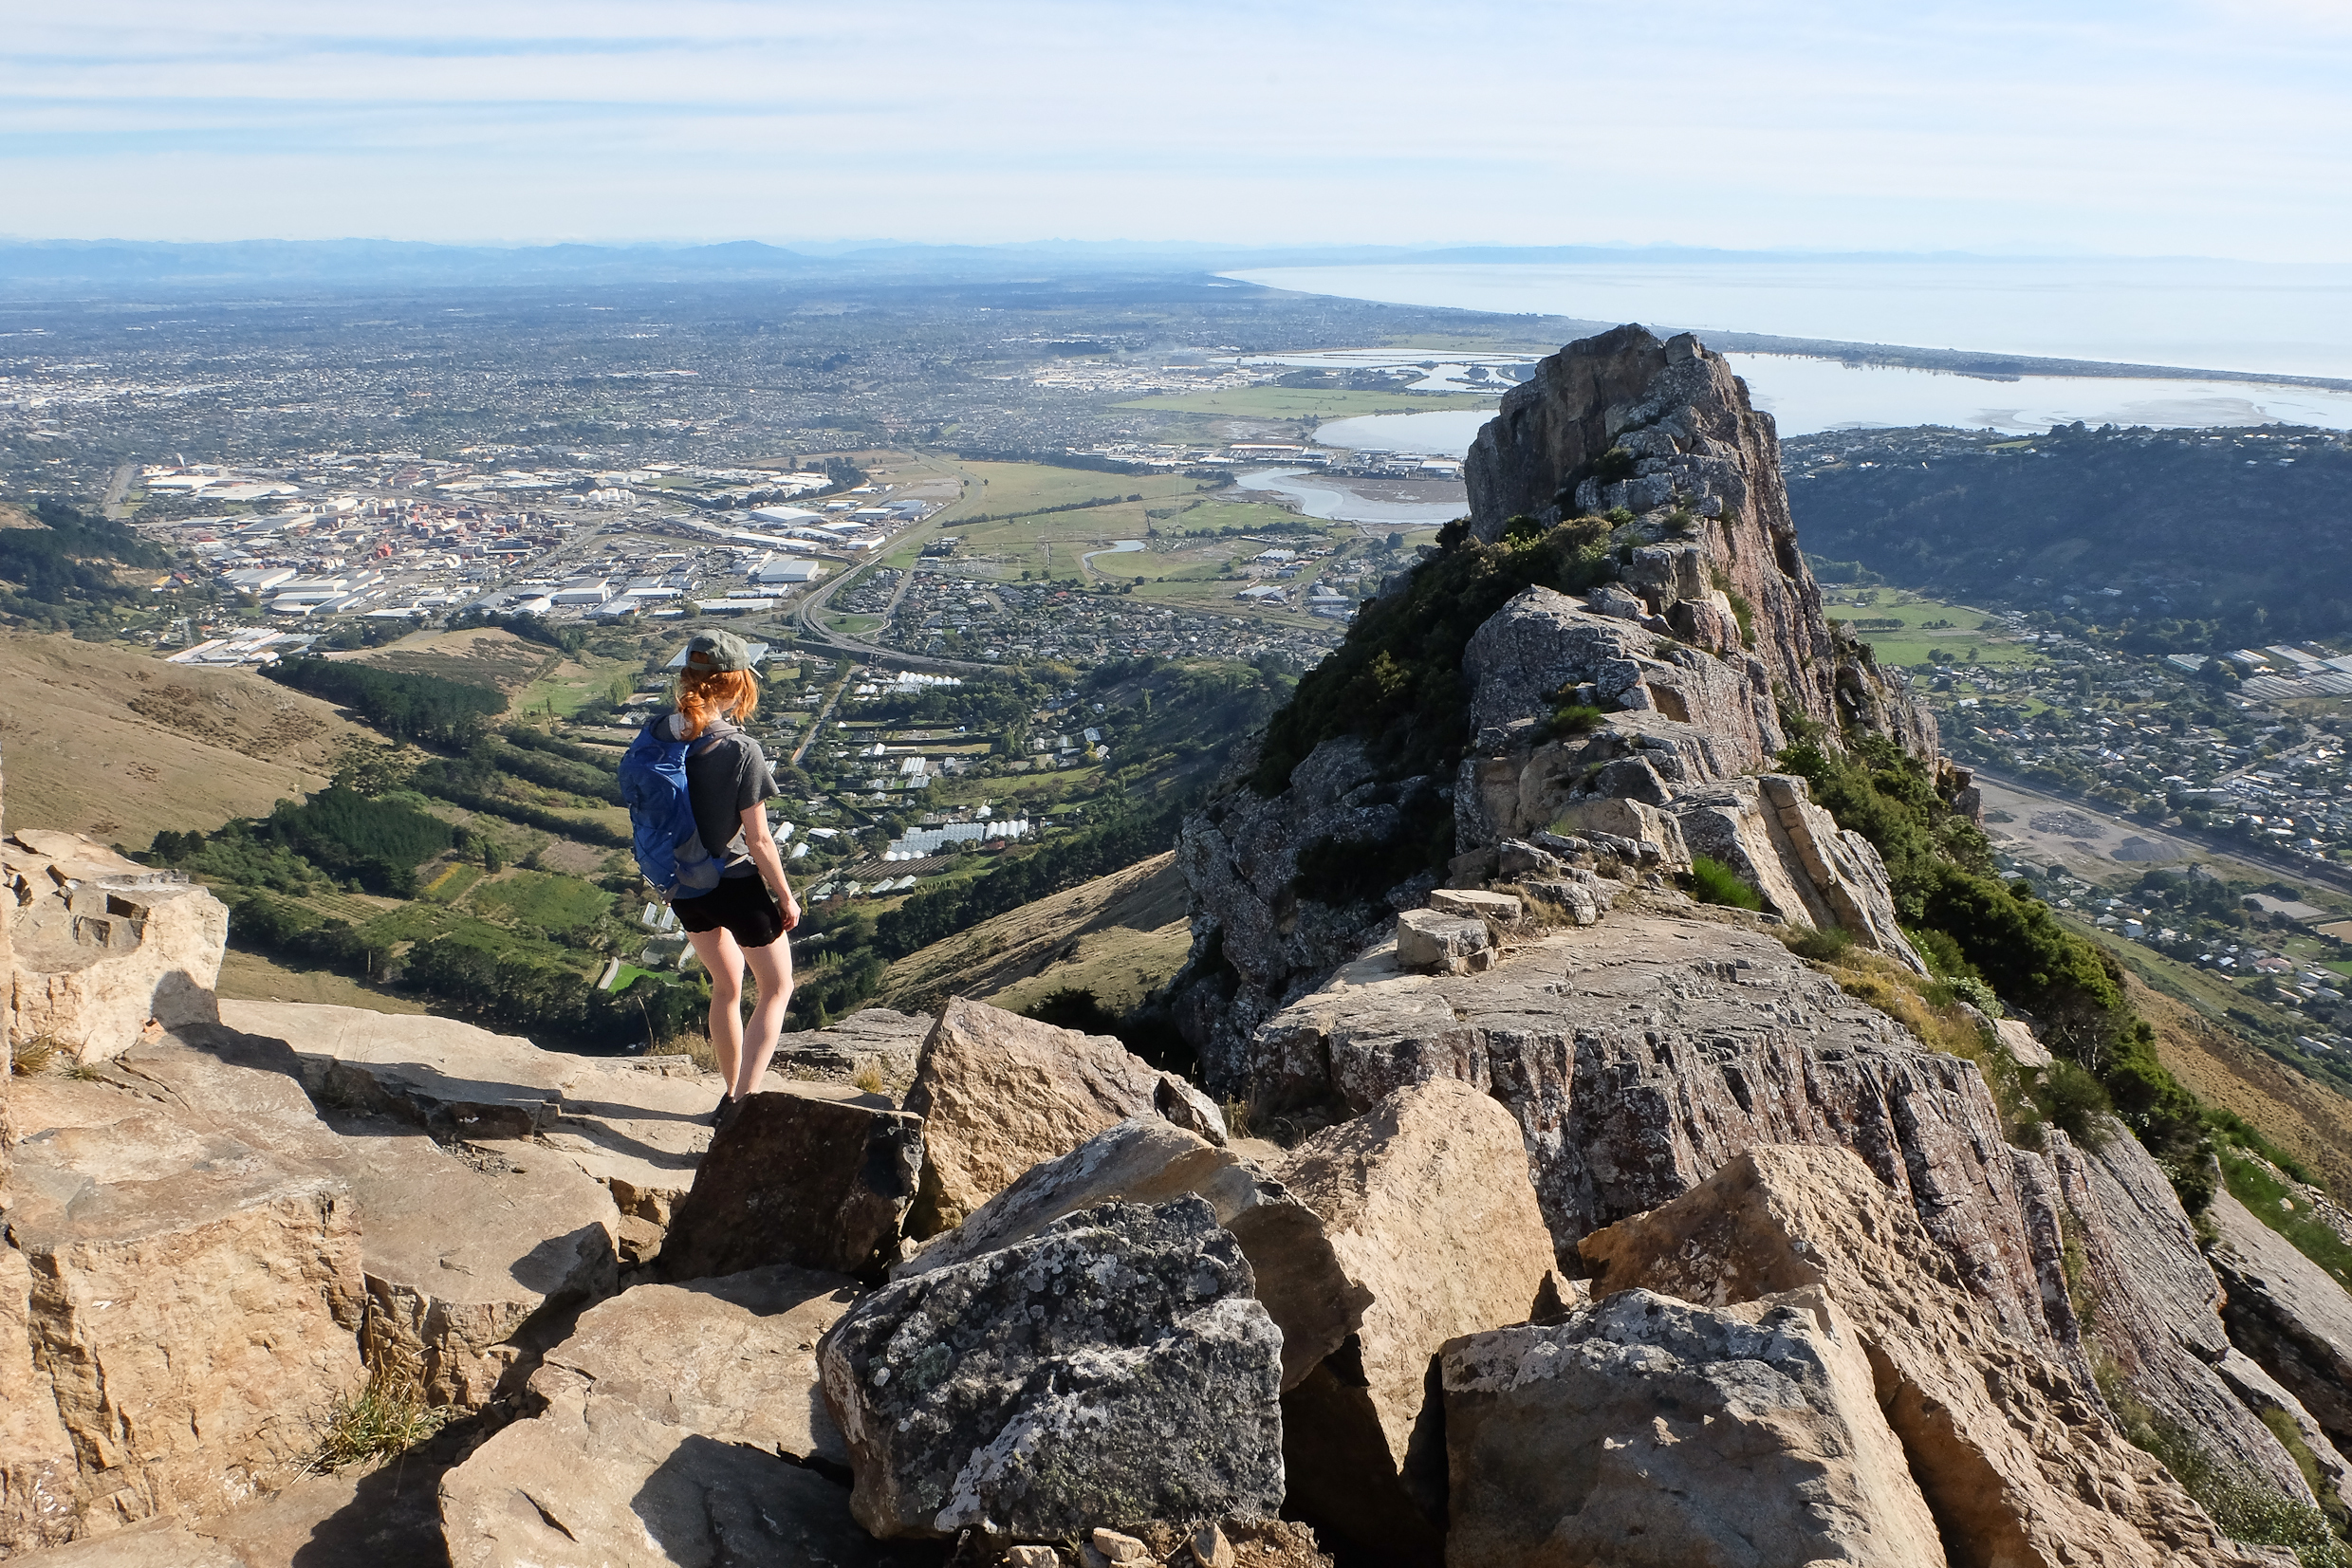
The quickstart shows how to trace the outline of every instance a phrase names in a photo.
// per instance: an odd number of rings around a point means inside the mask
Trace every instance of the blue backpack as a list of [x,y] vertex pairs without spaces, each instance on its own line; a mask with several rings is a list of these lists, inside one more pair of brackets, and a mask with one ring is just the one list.
[[[692,809],[685,761],[697,743],[669,740],[662,732],[667,715],[649,721],[627,749],[619,765],[618,779],[631,820],[635,858],[642,875],[665,903],[696,896],[717,887],[724,864],[704,846]],[[703,744],[714,744],[717,737],[708,737]]]

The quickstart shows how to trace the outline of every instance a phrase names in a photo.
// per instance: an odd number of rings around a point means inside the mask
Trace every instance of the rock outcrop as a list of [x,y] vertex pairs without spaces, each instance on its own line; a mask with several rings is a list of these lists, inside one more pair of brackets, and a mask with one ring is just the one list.
[[[1536,1308],[1554,1264],[1553,1246],[1529,1183],[1518,1126],[1507,1110],[1464,1081],[1442,1078],[1400,1088],[1357,1117],[1307,1138],[1277,1170],[1278,1178],[1320,1221],[1334,1269],[1313,1299],[1361,1302],[1341,1322],[1346,1337],[1319,1344],[1324,1355],[1283,1397],[1283,1440],[1291,1507],[1382,1559],[1424,1561],[1442,1554],[1446,1516],[1443,1439],[1430,1383],[1432,1361],[1450,1338],[1526,1319]],[[1292,1357],[1290,1325],[1284,1323],[1286,1361]]]
[[926,1237],[953,1227],[1033,1166],[1067,1153],[1097,1134],[1130,1117],[1176,1110],[1179,1120],[1223,1134],[1213,1108],[1187,1098],[1180,1080],[1154,1069],[1128,1053],[1117,1040],[1059,1028],[959,997],[948,1003],[925,1042],[904,1110],[922,1119],[924,1150],[920,1190],[906,1228],[914,1236]]
[[1601,1298],[1638,1288],[1708,1306],[1727,1306],[1815,1286],[1861,1340],[1878,1398],[1954,1560],[1971,1568],[2057,1568],[2067,1564],[2250,1564],[2154,1460],[2113,1432],[2094,1393],[2012,1335],[1972,1294],[1910,1208],[1894,1200],[1880,1177],[1846,1149],[1766,1146],[1749,1150],[1681,1198],[1585,1238],[1581,1246]]
[[968,1529],[993,1540],[1058,1540],[1096,1527],[1273,1515],[1282,1501],[1279,1332],[1252,1295],[1250,1266],[1205,1200],[1190,1195],[1156,1208],[1112,1204],[1058,1221],[1038,1237],[973,1260],[895,1282],[860,1302],[825,1340],[821,1355],[825,1399],[851,1449],[856,1518],[878,1537],[951,1538]]
[[1532,378],[1512,389],[1472,443],[1465,468],[1474,536],[1493,541],[1514,514],[1547,522],[1623,508],[1639,515],[1671,511],[1689,519],[1681,537],[1661,539],[1656,557],[1637,562],[1627,580],[1647,609],[1689,640],[1727,615],[1743,620],[1769,677],[1808,719],[1833,727],[1857,720],[1894,734],[1921,755],[1935,754],[1933,720],[1889,693],[1849,643],[1834,639],[1790,517],[1771,417],[1751,408],[1745,384],[1722,359],[1688,334],[1661,341],[1642,327],[1628,325],[1569,345],[1540,362]]
[[1623,1565],[1767,1563],[1939,1568],[1948,1561],[1935,1523],[1879,1405],[1872,1366],[1855,1328],[1816,1286],[1721,1307],[1697,1306],[1638,1288],[1617,1293],[1555,1323],[1502,1329],[1452,1342],[1443,1354],[1444,1431],[1454,1480],[1446,1559],[1456,1568],[1497,1568],[1566,1562]]
[[[1177,858],[1191,892],[1195,947],[1170,988],[1169,1006],[1219,1094],[1248,1087],[1236,1064],[1261,1024],[1378,941],[1439,883],[1464,888],[1496,876],[1499,861],[1548,833],[1575,843],[1516,879],[1580,926],[1606,913],[1605,890],[1560,874],[1631,869],[1634,880],[1689,869],[1695,853],[1722,861],[1761,892],[1773,916],[1797,927],[1842,927],[1860,944],[1925,972],[1899,930],[1878,853],[1808,802],[1799,781],[1763,779],[1787,743],[1787,721],[1814,725],[1831,747],[1850,729],[1888,735],[1942,778],[1934,721],[1823,615],[1821,594],[1795,544],[1771,427],[1722,360],[1687,336],[1664,343],[1636,326],[1568,345],[1507,397],[1471,452],[1472,540],[1495,544],[1517,516],[1515,539],[1572,518],[1607,546],[1605,581],[1577,596],[1538,584],[1520,593],[1471,633],[1461,658],[1469,706],[1452,775],[1398,777],[1373,736],[1324,737],[1270,794],[1248,755],[1182,830]],[[1306,875],[1345,848],[1357,852],[1350,876]],[[1368,893],[1365,868],[1392,884]],[[1450,818],[1453,859],[1439,847]]]
[[0,842],[0,912],[10,928],[11,1042],[44,1036],[83,1062],[99,1062],[130,1047],[151,1019],[168,1028],[217,1019],[214,990],[227,932],[228,912],[210,893],[176,873],[152,871],[83,836],[20,827]]
[[1764,933],[1662,913],[1620,912],[1590,931],[1559,931],[1521,945],[1482,976],[1408,975],[1378,950],[1262,1026],[1244,1069],[1266,1115],[1324,1106],[1324,1115],[1359,1115],[1402,1085],[1452,1077],[1490,1095],[1517,1118],[1542,1213],[1564,1258],[1589,1230],[1636,1215],[1686,1192],[1740,1152],[1760,1144],[1805,1142],[1857,1150],[1892,1191],[1904,1195],[1969,1283],[2010,1334],[2055,1356],[2072,1332],[2046,1312],[2013,1153],[2002,1140],[2000,1112],[1972,1064],[1928,1051],[1883,1014],[1858,1003]]
[[366,1302],[355,1203],[335,1176],[273,1157],[243,1122],[223,1122],[119,1081],[20,1079],[12,1103],[20,1134],[7,1216],[13,1258],[23,1260],[8,1324],[31,1357],[9,1368],[11,1451],[0,1463],[11,1485],[0,1544],[20,1547],[159,1515],[216,1513],[283,1483],[310,1452],[327,1411],[364,1379],[358,1337]]
[[911,1086],[921,1047],[934,1024],[933,1016],[871,1006],[846,1016],[821,1030],[790,1032],[783,1036],[769,1071],[786,1078],[850,1084],[879,1079],[885,1093],[901,1098]]
[[2263,1223],[2226,1190],[2216,1194],[2210,1213],[2218,1233],[2209,1255],[2227,1295],[2221,1313],[2232,1342],[2295,1396],[2340,1449],[2352,1448],[2352,1297],[2345,1286]]
[[878,1280],[897,1255],[900,1226],[914,1199],[925,1152],[922,1121],[873,1095],[826,1083],[797,1083],[771,1078],[764,1089],[737,1106],[701,1161],[691,1192],[677,1208],[657,1265],[662,1278],[677,1282],[778,1263]]

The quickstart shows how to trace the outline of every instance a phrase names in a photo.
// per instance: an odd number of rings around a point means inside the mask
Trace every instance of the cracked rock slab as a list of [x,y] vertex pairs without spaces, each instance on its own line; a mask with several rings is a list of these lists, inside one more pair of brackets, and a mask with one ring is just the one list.
[[601,1397],[633,1406],[649,1418],[719,1440],[845,1469],[850,1456],[818,1393],[817,1344],[857,1299],[857,1284],[846,1277],[775,1265],[684,1285],[640,1284],[581,1314],[570,1337],[546,1355],[530,1387],[551,1401],[566,1387],[583,1387]]
[[573,1388],[559,1394],[544,1414],[505,1428],[441,1480],[439,1511],[453,1568],[710,1568],[716,1564],[826,1564],[830,1568],[928,1568],[938,1557],[918,1546],[877,1543],[850,1517],[846,1490],[826,1477],[766,1451],[653,1419],[629,1402]]

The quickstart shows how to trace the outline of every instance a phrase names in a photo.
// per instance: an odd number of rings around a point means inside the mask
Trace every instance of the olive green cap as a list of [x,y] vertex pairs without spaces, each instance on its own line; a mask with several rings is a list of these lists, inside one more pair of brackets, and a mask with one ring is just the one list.
[[752,668],[752,657],[749,647],[741,638],[725,630],[695,635],[687,645],[685,666],[691,672],[748,671]]

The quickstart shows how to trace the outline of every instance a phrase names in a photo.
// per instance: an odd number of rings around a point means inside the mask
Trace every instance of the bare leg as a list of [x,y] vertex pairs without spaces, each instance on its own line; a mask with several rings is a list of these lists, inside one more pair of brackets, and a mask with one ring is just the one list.
[[689,933],[689,940],[711,977],[712,997],[708,1018],[708,1033],[722,1080],[732,1087],[741,1063],[743,1034],[740,1004],[745,955],[729,931],[722,928]]
[[768,946],[741,950],[752,971],[757,987],[757,1000],[745,1038],[741,1069],[733,1079],[733,1097],[740,1101],[757,1092],[777,1045],[793,987],[793,971],[787,942],[782,937]]

